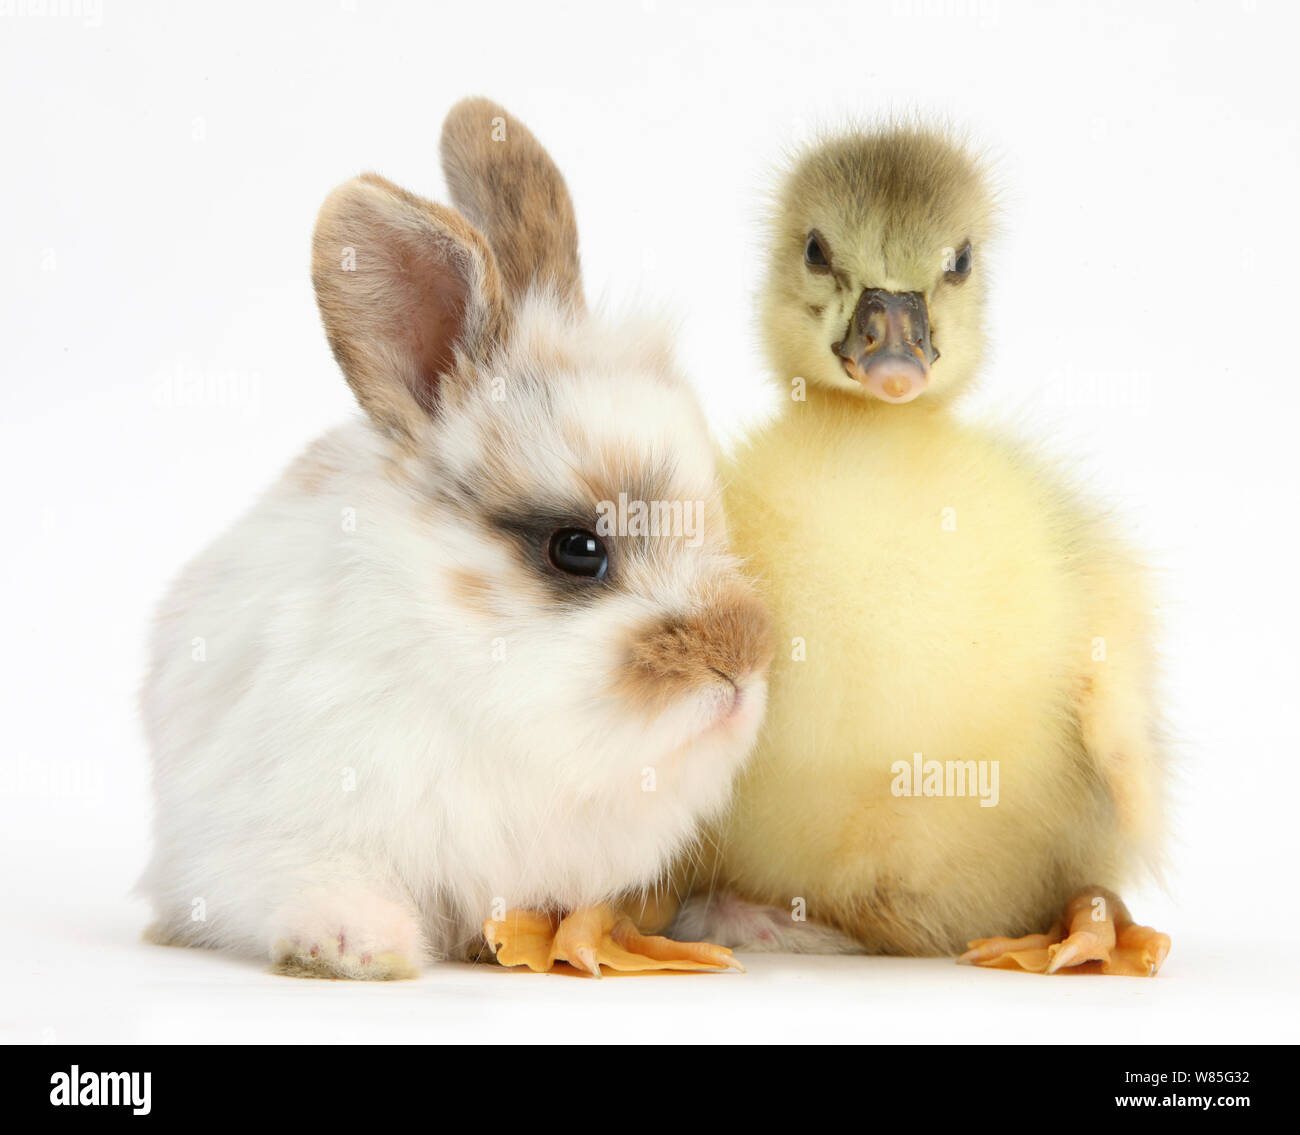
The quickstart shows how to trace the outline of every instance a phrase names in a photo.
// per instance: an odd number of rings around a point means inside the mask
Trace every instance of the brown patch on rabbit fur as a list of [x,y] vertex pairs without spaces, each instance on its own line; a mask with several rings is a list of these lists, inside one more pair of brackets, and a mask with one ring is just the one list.
[[494,579],[468,569],[457,569],[449,574],[448,581],[451,596],[461,608],[473,614],[488,618],[499,618],[509,613],[513,605],[518,607],[521,596],[532,595],[537,605],[546,602],[549,597],[544,594],[531,574],[521,568],[514,568],[504,578]]
[[684,692],[716,682],[721,677],[733,682],[769,663],[773,649],[769,623],[763,607],[748,586],[733,586],[727,594],[712,597],[702,609],[681,619],[652,623],[642,628],[631,641],[617,685],[620,695],[649,712],[659,711]]
[[491,617],[497,613],[496,590],[490,582],[477,573],[467,570],[456,570],[450,574],[450,588],[452,596],[459,606],[470,612]]
[[502,277],[509,295],[516,300],[535,282],[552,287],[579,313],[585,306],[581,283],[576,220],[566,184],[547,153],[526,126],[497,104],[483,98],[467,98],[456,105],[445,119],[441,142],[441,157],[453,202],[465,217],[486,235],[496,251]]

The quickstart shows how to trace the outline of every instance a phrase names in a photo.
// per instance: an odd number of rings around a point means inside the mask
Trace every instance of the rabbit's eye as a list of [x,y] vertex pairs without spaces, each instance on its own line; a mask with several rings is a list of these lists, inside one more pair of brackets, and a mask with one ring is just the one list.
[[825,241],[817,231],[813,230],[807,237],[804,253],[805,265],[814,272],[824,272],[829,270],[830,260]]
[[557,569],[571,575],[600,580],[606,573],[608,565],[608,554],[602,539],[592,532],[583,529],[568,528],[558,530],[551,536],[548,551],[550,561]]

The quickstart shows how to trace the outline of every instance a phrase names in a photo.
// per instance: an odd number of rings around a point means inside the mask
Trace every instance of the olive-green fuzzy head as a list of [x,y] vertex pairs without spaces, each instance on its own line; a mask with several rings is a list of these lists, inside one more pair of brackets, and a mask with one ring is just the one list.
[[962,387],[977,367],[982,351],[985,284],[982,255],[993,228],[993,199],[981,161],[946,132],[918,126],[891,126],[874,131],[849,133],[814,144],[797,157],[780,188],[771,225],[771,243],[762,315],[763,332],[772,364],[783,382],[800,377],[812,385],[834,388],[877,403],[943,400]]

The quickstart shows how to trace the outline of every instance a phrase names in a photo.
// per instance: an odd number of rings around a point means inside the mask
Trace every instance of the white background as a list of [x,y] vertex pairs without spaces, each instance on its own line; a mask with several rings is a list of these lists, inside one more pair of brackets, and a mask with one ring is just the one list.
[[[1024,4],[1003,0],[765,4],[320,3],[295,7],[3,1],[0,5],[0,327],[3,631],[0,793],[0,1028],[17,1041],[577,1038],[955,1040],[1296,1040],[1297,835],[1296,604],[1297,228],[1296,7],[1279,2]],[[330,187],[364,168],[439,197],[436,145],[442,113],[469,92],[495,96],[535,129],[569,179],[579,217],[589,292],[616,306],[659,304],[679,321],[681,353],[722,437],[762,412],[766,397],[753,315],[763,194],[781,151],[819,125],[916,109],[960,122],[998,157],[1007,233],[993,256],[992,358],[972,405],[1062,453],[1121,512],[1162,571],[1168,715],[1179,764],[1169,885],[1129,893],[1137,915],[1173,934],[1174,951],[1157,981],[1042,977],[959,968],[946,960],[760,958],[744,976],[588,981],[441,965],[415,983],[373,988],[270,978],[257,963],[140,944],[145,908],[128,895],[147,850],[147,760],[134,708],[151,605],[182,562],[239,513],[305,441],[355,410],[323,342],[308,278],[308,240],[316,208]]]

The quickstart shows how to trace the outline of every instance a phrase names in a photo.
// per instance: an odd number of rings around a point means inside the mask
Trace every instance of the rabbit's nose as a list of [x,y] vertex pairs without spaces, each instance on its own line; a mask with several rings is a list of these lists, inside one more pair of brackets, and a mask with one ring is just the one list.
[[768,614],[746,583],[730,584],[709,597],[687,616],[668,617],[642,625],[632,638],[618,683],[621,694],[651,712],[662,710],[675,699],[725,681],[737,695],[749,679],[767,668],[773,652]]

